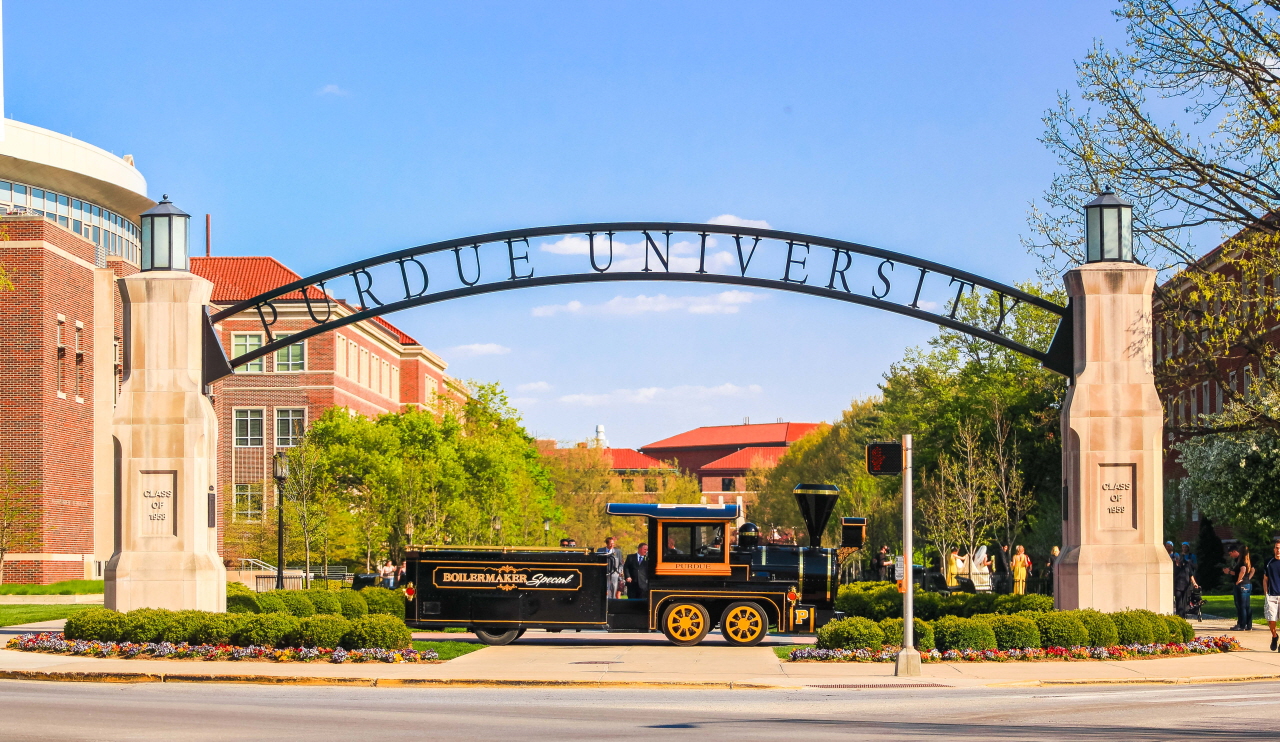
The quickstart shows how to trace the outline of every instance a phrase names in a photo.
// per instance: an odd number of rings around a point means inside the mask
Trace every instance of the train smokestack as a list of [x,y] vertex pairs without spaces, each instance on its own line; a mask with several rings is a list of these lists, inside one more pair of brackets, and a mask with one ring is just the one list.
[[810,547],[820,547],[823,532],[829,521],[838,499],[839,489],[835,485],[825,484],[799,484],[792,490],[808,531]]

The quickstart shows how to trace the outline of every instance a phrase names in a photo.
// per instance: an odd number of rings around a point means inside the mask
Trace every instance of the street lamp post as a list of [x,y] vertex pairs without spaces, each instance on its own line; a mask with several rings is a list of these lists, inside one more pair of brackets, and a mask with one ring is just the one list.
[[273,476],[276,482],[276,488],[278,519],[277,577],[276,584],[276,589],[284,589],[285,545],[284,496],[284,488],[288,475],[288,462],[284,452],[276,452],[273,457]]
[[1118,261],[1133,262],[1132,237],[1132,204],[1118,197],[1109,189],[1084,206],[1086,218],[1086,245],[1087,249],[1086,262]]
[[544,518],[543,524],[544,528],[544,547],[549,545],[549,531],[551,524],[551,518]]
[[491,528],[495,535],[495,539],[498,545],[501,545],[501,536],[500,534],[502,525],[501,516],[496,515],[491,518]]
[[165,194],[160,203],[140,215],[141,229],[141,271],[171,270],[189,271],[189,215],[174,206]]

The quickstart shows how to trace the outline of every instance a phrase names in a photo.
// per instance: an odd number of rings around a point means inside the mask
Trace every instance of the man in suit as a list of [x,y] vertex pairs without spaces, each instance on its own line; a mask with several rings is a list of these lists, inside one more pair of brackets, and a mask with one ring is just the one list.
[[628,598],[635,599],[642,599],[647,597],[648,590],[647,557],[648,547],[646,543],[640,543],[635,554],[627,556],[624,567]]

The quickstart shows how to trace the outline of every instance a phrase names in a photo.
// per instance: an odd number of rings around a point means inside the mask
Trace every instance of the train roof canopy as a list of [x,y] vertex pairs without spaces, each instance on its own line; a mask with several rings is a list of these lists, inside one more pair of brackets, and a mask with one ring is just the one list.
[[739,517],[740,507],[736,504],[665,504],[643,503],[609,503],[606,508],[608,515],[631,516],[642,516],[665,519],[714,520],[733,520]]

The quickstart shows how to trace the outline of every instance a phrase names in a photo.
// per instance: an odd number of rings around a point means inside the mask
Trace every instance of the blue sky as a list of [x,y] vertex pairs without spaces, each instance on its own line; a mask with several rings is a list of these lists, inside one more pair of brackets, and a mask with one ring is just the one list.
[[[394,249],[499,229],[598,221],[649,220],[702,222],[724,215],[918,255],[1010,283],[1031,279],[1038,263],[1019,246],[1029,202],[1048,184],[1055,162],[1036,140],[1057,91],[1073,88],[1074,67],[1094,39],[1123,40],[1109,3],[422,2],[114,3],[10,1],[4,5],[6,115],[134,156],[156,197],[164,191],[192,215],[213,214],[215,255],[273,255],[303,275]],[[650,283],[527,289],[409,310],[390,318],[448,361],[455,377],[502,382],[533,433],[565,440],[586,438],[600,422],[613,445],[638,446],[699,425],[835,419],[852,398],[872,394],[888,365],[936,332],[929,324],[856,306],[769,291]]]

